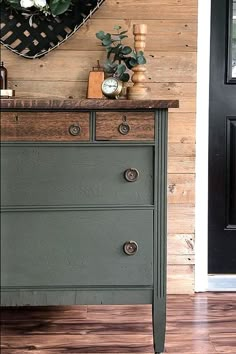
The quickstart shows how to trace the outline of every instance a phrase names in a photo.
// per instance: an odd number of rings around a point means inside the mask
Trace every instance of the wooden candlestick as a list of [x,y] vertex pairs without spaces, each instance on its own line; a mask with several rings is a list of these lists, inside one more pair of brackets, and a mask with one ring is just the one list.
[[[143,63],[143,65],[138,65],[131,69],[135,73],[133,74],[131,79],[134,84],[133,86],[128,88],[128,99],[143,99],[147,95],[148,89],[145,85],[146,80],[147,82],[145,73],[146,71],[146,67]],[[136,52],[141,51],[145,52],[144,51],[146,44],[147,25],[145,24],[135,24],[134,26],[133,24],[134,43],[134,47]]]

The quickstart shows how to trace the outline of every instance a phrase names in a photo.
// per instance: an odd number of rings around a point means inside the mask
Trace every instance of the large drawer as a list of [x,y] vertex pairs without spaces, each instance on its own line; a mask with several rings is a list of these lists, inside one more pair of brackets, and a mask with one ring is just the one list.
[[154,113],[150,112],[124,112],[98,112],[96,115],[96,140],[109,140],[132,141],[154,141]]
[[[104,147],[92,146],[80,147],[64,145],[65,146],[26,145],[22,146],[4,145],[1,152],[1,179],[2,189],[1,194],[2,206],[62,206],[110,204],[143,205],[153,204],[153,148],[148,146],[132,147]],[[131,168],[136,168],[139,174],[138,179],[133,182],[127,181],[124,173]]]
[[[122,285],[126,286],[145,285],[152,285],[153,279],[153,212],[149,210],[109,210],[105,211],[29,212],[7,212],[2,214],[2,234],[1,247],[2,253],[1,258],[2,286],[11,287],[28,287],[37,286],[41,287],[88,286],[99,285],[111,286]],[[125,242],[131,240],[136,241],[139,249],[135,255],[126,255],[122,248]]]
[[44,112],[1,112],[1,140],[4,141],[74,141],[89,141],[89,113],[81,112],[77,113],[73,112],[50,112],[52,113]]

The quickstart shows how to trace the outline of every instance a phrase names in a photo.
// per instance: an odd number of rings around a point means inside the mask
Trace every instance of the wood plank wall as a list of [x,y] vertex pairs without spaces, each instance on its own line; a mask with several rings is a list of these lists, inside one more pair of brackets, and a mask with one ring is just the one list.
[[9,86],[15,89],[18,97],[84,98],[86,94],[88,73],[95,64],[98,58],[102,62],[105,56],[104,52],[94,34],[99,30],[111,31],[116,23],[121,25],[124,29],[128,28],[130,39],[126,42],[133,45],[132,27],[133,23],[147,23],[148,29],[146,56],[148,61],[147,68],[147,79],[151,92],[150,98],[167,99],[180,99],[180,108],[170,110],[169,131],[168,202],[168,293],[192,293],[194,288],[194,226],[195,134],[196,64],[197,20],[197,0],[106,0],[94,17],[68,41],[42,59],[28,60],[17,56],[2,47],[2,59],[7,65],[9,76]]

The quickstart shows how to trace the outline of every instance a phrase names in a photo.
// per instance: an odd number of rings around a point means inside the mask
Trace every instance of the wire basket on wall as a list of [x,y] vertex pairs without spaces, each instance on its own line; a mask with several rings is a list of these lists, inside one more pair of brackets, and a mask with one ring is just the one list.
[[32,26],[29,22],[29,18],[27,18],[21,13],[15,11],[8,7],[5,3],[1,2],[1,36],[0,43],[15,53],[26,58],[32,59],[41,57],[57,47],[73,35],[93,14],[105,0],[80,0],[78,4],[74,6],[72,10],[68,11],[61,15],[56,17],[50,16],[34,16]]

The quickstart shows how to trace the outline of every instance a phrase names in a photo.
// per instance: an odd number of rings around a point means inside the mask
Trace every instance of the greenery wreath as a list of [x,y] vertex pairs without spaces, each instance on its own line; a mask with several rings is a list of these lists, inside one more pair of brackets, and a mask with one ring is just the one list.
[[48,53],[59,46],[74,34],[97,10],[105,0],[0,0],[1,34],[0,43],[13,52],[23,57],[31,59],[38,58]]
[[36,14],[40,14],[44,16],[52,15],[53,16],[57,16],[62,14],[69,10],[70,8],[74,6],[74,4],[79,3],[79,0],[1,0],[0,2],[4,2],[7,6],[13,9],[18,12],[20,12],[27,17],[28,16],[32,16]]

